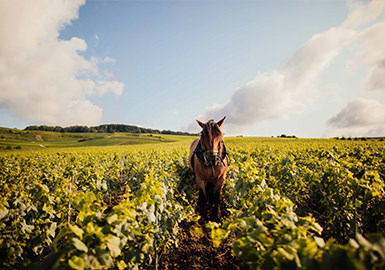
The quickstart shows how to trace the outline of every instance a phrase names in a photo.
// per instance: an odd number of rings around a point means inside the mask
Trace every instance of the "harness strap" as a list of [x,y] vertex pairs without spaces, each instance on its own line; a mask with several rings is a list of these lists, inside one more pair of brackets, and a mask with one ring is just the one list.
[[196,155],[195,150],[194,151],[191,157],[191,165],[193,173],[195,173],[194,166],[194,156]]
[[[193,152],[191,164],[193,168],[193,172],[194,170],[194,155],[196,155],[201,164],[207,167],[211,165],[213,168],[212,160],[207,160],[206,153],[211,153],[211,154],[215,153],[219,153],[219,150],[214,150],[216,151],[210,150],[204,150],[201,140],[200,140]],[[222,155],[215,155],[215,157],[219,159],[225,167],[225,164],[224,159],[227,159],[227,163],[229,164],[228,154],[229,154],[223,141],[219,142],[223,148]]]

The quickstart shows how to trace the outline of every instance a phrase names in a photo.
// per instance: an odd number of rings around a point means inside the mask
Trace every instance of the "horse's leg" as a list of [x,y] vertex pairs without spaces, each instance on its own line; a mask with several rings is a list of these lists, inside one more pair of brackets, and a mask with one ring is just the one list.
[[207,206],[207,200],[206,195],[203,189],[199,188],[198,208],[199,213],[201,217],[201,222],[205,222],[207,219],[207,209],[206,204]]
[[199,191],[198,204],[197,206],[199,214],[200,214],[201,218],[200,222],[205,222],[207,219],[207,209],[206,207],[207,197],[205,189],[205,181],[198,175],[196,175],[196,181],[197,187]]
[[221,215],[220,204],[220,199],[221,197],[220,192],[221,194],[220,190],[218,190],[214,192],[213,197],[214,203],[212,216],[212,220],[219,223]]
[[214,201],[214,185],[212,182],[208,182],[206,185],[205,189],[206,193],[207,203],[207,215],[209,220],[212,220],[213,218],[213,207],[215,202]]
[[220,204],[221,196],[221,191],[223,187],[224,181],[224,180],[222,177],[217,183],[214,189],[213,194],[213,205],[214,203],[212,215],[212,220],[216,222],[220,222],[221,214]]

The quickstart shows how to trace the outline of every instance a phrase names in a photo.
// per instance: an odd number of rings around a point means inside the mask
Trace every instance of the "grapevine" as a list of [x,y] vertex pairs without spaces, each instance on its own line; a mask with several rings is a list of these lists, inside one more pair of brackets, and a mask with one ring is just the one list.
[[339,265],[349,268],[383,268],[385,264],[385,143],[380,141],[359,141],[256,138],[228,138],[225,143],[230,153],[230,166],[223,193],[223,207],[226,214],[221,223],[209,223],[200,227],[195,210],[197,195],[193,175],[189,172],[187,159],[189,144],[182,142],[159,145],[101,147],[34,151],[13,151],[0,153],[0,268],[9,269],[33,267],[51,269],[155,269],[177,250],[182,236],[182,223],[191,222],[196,233],[206,234],[215,249],[227,244],[234,256],[240,259],[242,266],[252,269],[291,268],[317,269]]

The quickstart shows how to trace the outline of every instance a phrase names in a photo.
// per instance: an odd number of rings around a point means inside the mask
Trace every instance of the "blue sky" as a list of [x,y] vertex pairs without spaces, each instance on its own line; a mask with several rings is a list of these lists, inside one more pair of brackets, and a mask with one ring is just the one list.
[[[279,1],[121,1],[75,1],[46,1],[36,2],[32,8],[29,1],[1,2],[3,17],[0,21],[0,33],[6,41],[0,48],[0,126],[23,128],[30,124],[67,125],[95,125],[105,123],[121,123],[161,129],[200,131],[195,119],[203,121],[227,117],[223,129],[227,135],[276,136],[283,133],[303,137],[358,136],[385,136],[385,130],[385,72],[385,39],[381,34],[385,30],[384,1],[309,1],[301,0]],[[7,30],[4,26],[15,24],[16,33]]]

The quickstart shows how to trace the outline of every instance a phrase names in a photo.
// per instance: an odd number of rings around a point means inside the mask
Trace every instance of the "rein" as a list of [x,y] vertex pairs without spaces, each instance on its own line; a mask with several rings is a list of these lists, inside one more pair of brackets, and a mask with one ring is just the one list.
[[202,142],[202,140],[200,140],[196,148],[192,154],[196,155],[201,164],[207,167],[211,166],[212,168],[213,174],[214,176],[214,168],[220,164],[218,163],[222,163],[225,167],[226,165],[224,161],[226,158],[228,162],[228,153],[224,143],[222,139],[219,143],[219,150],[206,150]]

